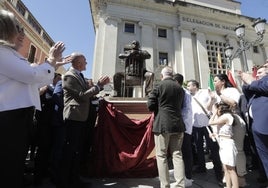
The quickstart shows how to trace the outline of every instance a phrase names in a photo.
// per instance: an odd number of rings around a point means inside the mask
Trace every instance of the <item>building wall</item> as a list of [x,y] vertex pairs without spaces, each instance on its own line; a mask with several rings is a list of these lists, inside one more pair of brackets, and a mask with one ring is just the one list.
[[[250,41],[255,40],[256,36],[254,29],[251,26],[254,19],[246,16],[241,15],[240,7],[240,3],[233,1],[211,1],[207,0],[191,1],[175,1],[175,3],[157,3],[153,0],[137,0],[133,1],[125,0],[91,0],[90,2],[93,21],[96,33],[94,63],[92,71],[93,79],[97,79],[102,75],[107,74],[112,77],[115,73],[124,71],[124,62],[118,58],[118,55],[123,52],[123,46],[134,40],[140,41],[141,48],[148,51],[151,54],[152,58],[146,61],[146,68],[151,71],[156,73],[156,80],[160,79],[159,73],[163,66],[159,62],[159,53],[168,53],[168,59],[167,65],[172,66],[175,72],[183,73],[186,80],[193,79],[200,81],[202,87],[207,87],[208,80],[210,71],[214,74],[226,72],[227,61],[224,52],[225,44],[230,43],[236,50],[238,47],[238,42],[234,30],[235,26],[239,23],[246,24],[246,39]],[[257,45],[259,52],[254,54],[252,47],[246,51],[248,61],[248,67],[263,64],[267,56],[267,44],[263,43],[262,45]],[[135,25],[135,33],[124,33],[125,23],[131,23]],[[242,70],[240,57],[233,59],[233,70]],[[158,37],[158,32],[159,28],[164,28],[167,32],[167,38]],[[218,53],[220,54],[224,69],[217,68]],[[263,41],[268,41],[266,35]]]
[[[29,57],[31,46],[35,47],[36,49],[33,62],[44,62],[48,55],[50,47],[54,44],[54,42],[46,32],[45,30],[34,17],[28,9],[23,3],[21,0],[2,0],[0,3],[0,8],[8,10],[14,13],[16,17],[20,23],[24,28],[25,36],[23,43],[23,47],[19,49],[19,53],[28,60]],[[66,71],[64,67],[61,67],[56,71],[62,74]]]

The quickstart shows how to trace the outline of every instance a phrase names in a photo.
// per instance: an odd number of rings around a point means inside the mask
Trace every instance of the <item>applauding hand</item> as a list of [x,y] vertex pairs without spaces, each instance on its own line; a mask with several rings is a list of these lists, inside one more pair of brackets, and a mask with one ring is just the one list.
[[98,85],[102,87],[110,82],[110,78],[107,76],[102,76],[98,81]]
[[49,55],[48,60],[47,58],[48,64],[49,62],[52,66],[56,67],[56,62],[60,62],[62,59],[62,54],[65,49],[65,44],[62,42],[58,42],[56,43],[50,48]]
[[55,69],[59,68],[61,66],[66,64],[71,63],[71,62],[73,58],[71,55],[69,55],[67,56],[63,58],[62,57],[62,61],[57,61],[55,67]]

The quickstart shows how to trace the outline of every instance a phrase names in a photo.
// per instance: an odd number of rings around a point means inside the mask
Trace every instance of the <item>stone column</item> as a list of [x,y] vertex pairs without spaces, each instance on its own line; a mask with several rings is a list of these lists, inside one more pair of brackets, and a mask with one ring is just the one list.
[[109,17],[105,19],[100,19],[99,26],[99,32],[97,32],[95,44],[95,52],[97,52],[94,57],[92,69],[92,76],[94,81],[97,81],[100,76],[105,75],[112,77],[116,71],[115,72],[117,57],[117,49],[118,27],[118,23],[122,21],[120,19],[112,18]]
[[199,71],[195,69],[194,63],[193,48],[191,34],[191,33],[189,30],[181,29],[181,59],[182,65],[181,63],[182,69],[182,74],[186,75],[185,76],[185,80],[188,79],[195,79],[195,71]]
[[146,69],[149,71],[154,72],[154,58],[153,53],[154,55],[153,48],[154,44],[153,46],[154,33],[155,25],[154,25],[150,23],[139,22],[138,24],[141,28],[141,39],[140,43],[141,47],[141,50],[146,50],[150,55],[151,53],[151,58],[146,60]]
[[183,72],[183,62],[181,56],[181,48],[180,43],[181,45],[180,34],[178,28],[179,27],[173,27],[173,33],[174,49],[174,68],[173,66],[174,72],[182,74]]
[[200,85],[202,88],[206,88],[208,87],[208,83],[207,81],[209,78],[209,71],[208,56],[206,46],[206,38],[204,33],[197,32],[196,34],[197,44],[196,49],[197,47],[197,59],[199,70],[200,81]]

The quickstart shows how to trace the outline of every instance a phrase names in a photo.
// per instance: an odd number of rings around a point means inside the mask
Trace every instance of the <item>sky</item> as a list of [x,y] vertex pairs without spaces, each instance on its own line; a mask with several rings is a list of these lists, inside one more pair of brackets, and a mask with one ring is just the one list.
[[[90,11],[89,0],[22,0],[22,1],[54,41],[62,41],[65,43],[66,49],[63,54],[65,56],[70,54],[73,52],[80,52],[84,54],[87,60],[87,69],[84,73],[85,77],[90,78],[91,76],[94,49],[95,37],[95,33],[94,28],[92,23],[92,19]],[[268,0],[236,0],[242,3],[241,6],[242,15],[243,15],[255,18],[259,17],[264,18],[268,21]]]
[[[63,57],[74,52],[80,52],[84,54],[87,60],[87,69],[84,73],[85,77],[90,78],[91,76],[91,70],[93,59],[94,46],[95,38],[95,34],[92,22],[90,11],[89,0],[22,0],[22,1],[33,15],[54,41],[64,41],[66,49],[63,53]],[[69,65],[64,67],[69,68]]]

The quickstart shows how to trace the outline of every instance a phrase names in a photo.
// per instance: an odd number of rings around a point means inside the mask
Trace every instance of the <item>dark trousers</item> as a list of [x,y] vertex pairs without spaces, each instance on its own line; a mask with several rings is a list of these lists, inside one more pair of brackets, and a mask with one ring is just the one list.
[[193,162],[192,145],[192,135],[185,133],[184,134],[184,135],[182,147],[182,152],[184,164],[185,170],[185,175],[187,179],[192,179],[192,170]]
[[268,176],[268,135],[262,134],[257,132],[253,130],[253,136],[255,141],[256,147],[258,153],[264,168],[266,175],[267,178]]
[[244,149],[246,153],[250,156],[251,156],[250,164],[251,164],[253,168],[258,168],[259,178],[263,179],[267,179],[264,167],[263,166],[262,162],[257,151],[255,141],[253,136],[252,125],[252,121],[254,121],[250,118],[249,117],[248,123],[247,134],[245,137]]
[[207,139],[208,135],[205,127],[197,128],[199,127],[193,127],[193,134],[194,141],[196,148],[196,152],[198,160],[198,167],[201,169],[205,169],[206,167],[205,155],[204,150],[204,139],[205,137],[207,141]]
[[51,151],[52,129],[50,118],[45,120],[43,119],[37,121],[37,139],[36,137],[37,143],[37,150],[35,160],[35,168],[34,172],[35,176],[34,178],[35,184],[41,184],[44,178],[49,176],[50,160]]
[[[211,153],[210,157],[211,157],[213,164],[214,167],[213,167],[215,174],[216,178],[218,181],[222,181],[223,177],[223,170],[222,165],[219,154],[219,146],[217,142],[213,142],[212,139],[209,139],[207,142],[209,149]],[[207,130],[206,131],[208,134]]]
[[27,153],[27,148],[29,140],[30,131],[30,127],[32,123],[33,119],[33,115],[34,109],[33,107],[24,108],[15,110],[0,112],[0,122],[1,120],[0,129],[0,151],[1,149],[0,156],[0,187],[10,187],[19,188],[23,187],[23,180],[24,166],[25,160]]
[[85,132],[86,122],[83,122],[68,120],[65,121],[66,131],[66,138],[63,149],[63,154],[61,166],[61,187],[65,187],[63,188],[70,187],[77,187],[77,184],[81,183],[80,182],[79,177],[80,171],[81,153],[83,145]]
[[198,162],[200,169],[205,168],[205,157],[203,143],[204,145],[204,138],[205,138],[207,146],[211,153],[211,157],[214,167],[213,166],[215,174],[215,175],[218,181],[222,181],[223,176],[223,172],[222,165],[219,154],[219,146],[217,142],[213,142],[212,140],[209,136],[209,134],[206,128],[207,127],[196,128],[198,127],[193,127],[193,131],[194,141],[196,145],[197,149]]
[[65,126],[63,125],[59,125],[57,126],[53,126],[52,129],[52,141],[51,156],[50,160],[51,162],[51,172],[50,170],[52,181],[53,181],[57,184],[59,181],[60,183],[60,162],[62,161],[63,155],[63,150],[65,138]]

